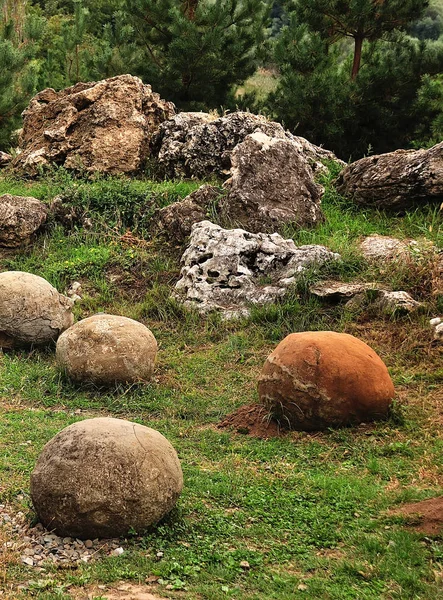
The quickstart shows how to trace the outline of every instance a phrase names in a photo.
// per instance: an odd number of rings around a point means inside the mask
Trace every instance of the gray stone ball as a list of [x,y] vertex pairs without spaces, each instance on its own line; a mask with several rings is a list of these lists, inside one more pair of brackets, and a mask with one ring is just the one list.
[[72,311],[73,301],[60,293],[47,281],[43,278],[30,273],[17,271],[0,272],[0,347],[8,348],[32,345],[44,345],[56,340],[61,333],[73,324],[74,318]]
[[183,477],[180,463],[175,450],[168,440],[156,430],[125,420],[110,418],[94,418],[75,423],[65,428],[46,444],[31,475],[31,498],[38,516],[44,526],[60,535],[86,539],[117,537],[127,534],[131,530],[141,532],[161,520],[175,505],[183,487]]
[[57,362],[73,380],[80,382],[89,382],[99,385],[105,386],[117,383],[135,383],[149,380],[153,373],[157,351],[157,343],[154,336],[148,328],[141,323],[125,317],[105,314],[99,314],[87,318],[78,322],[67,330],[58,340],[56,350]]

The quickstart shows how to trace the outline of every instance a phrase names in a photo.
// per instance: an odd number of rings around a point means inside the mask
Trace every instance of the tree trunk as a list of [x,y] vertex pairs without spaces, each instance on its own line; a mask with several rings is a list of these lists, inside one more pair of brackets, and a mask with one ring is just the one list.
[[364,40],[363,36],[357,36],[353,39],[355,40],[354,53],[354,57],[352,69],[351,80],[355,80],[358,74],[360,67],[362,51],[362,45]]
[[190,21],[194,21],[195,19],[195,14],[198,6],[199,0],[185,0],[185,13],[187,17]]

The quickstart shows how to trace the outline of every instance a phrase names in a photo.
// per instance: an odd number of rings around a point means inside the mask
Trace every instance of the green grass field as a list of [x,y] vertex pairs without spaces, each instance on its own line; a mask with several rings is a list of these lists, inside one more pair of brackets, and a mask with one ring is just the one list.
[[[299,599],[346,600],[430,599],[443,598],[443,539],[418,533],[401,518],[389,516],[388,510],[406,502],[434,497],[443,494],[443,349],[430,343],[429,318],[443,313],[443,296],[431,296],[433,281],[428,264],[399,265],[378,270],[365,263],[356,248],[359,237],[373,233],[428,239],[443,247],[442,214],[438,206],[419,209],[400,217],[355,209],[336,194],[330,177],[323,205],[326,221],[315,230],[287,231],[297,243],[322,243],[343,254],[343,262],[321,272],[310,272],[281,304],[254,309],[248,319],[223,323],[217,314],[203,318],[180,307],[168,294],[179,276],[181,249],[149,235],[148,219],[153,210],[187,195],[198,184],[182,182],[158,183],[120,179],[77,180],[59,170],[34,183],[0,178],[0,192],[33,195],[47,202],[58,193],[85,210],[93,225],[88,230],[76,225],[70,232],[53,222],[28,250],[0,253],[0,270],[24,270],[43,276],[62,292],[76,279],[83,284],[83,300],[75,307],[77,319],[102,311],[139,319],[153,331],[160,345],[156,375],[151,384],[105,391],[72,385],[55,366],[54,349],[6,352],[1,360],[0,395],[0,502],[35,519],[29,496],[29,476],[43,445],[64,427],[81,418],[110,415],[133,420],[159,430],[174,444],[182,463],[186,485],[177,507],[166,521],[148,533],[123,540],[124,554],[64,570],[49,565],[42,574],[22,564],[18,553],[3,551],[0,561],[0,579],[4,598],[82,598],[81,591],[125,580],[143,584],[152,575],[160,578],[150,591],[161,597],[218,600]],[[238,407],[257,400],[256,381],[264,361],[276,344],[289,332],[324,329],[349,332],[371,345],[386,362],[398,392],[389,421],[315,433],[290,432],[279,438],[262,440],[217,428],[221,419]],[[352,311],[324,305],[307,294],[309,283],[328,277],[386,282],[428,301],[428,308],[415,316],[393,318],[378,314],[368,305]],[[4,530],[0,542],[10,540]],[[107,598],[104,591],[91,597]]]

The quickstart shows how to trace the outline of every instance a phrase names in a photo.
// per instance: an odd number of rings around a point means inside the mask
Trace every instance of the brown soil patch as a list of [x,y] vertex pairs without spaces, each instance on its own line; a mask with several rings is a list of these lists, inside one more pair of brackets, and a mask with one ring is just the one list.
[[443,495],[429,500],[406,504],[396,509],[390,511],[389,514],[393,516],[401,516],[409,519],[408,525],[418,531],[430,535],[440,535],[443,531]]
[[274,437],[278,437],[284,433],[277,421],[273,420],[268,411],[263,405],[255,404],[246,405],[241,407],[226,417],[219,423],[218,427],[221,428],[233,429],[238,433],[246,434],[254,437],[266,439]]
[[81,588],[71,588],[69,591],[70,595],[77,600],[92,600],[97,597],[104,598],[107,600],[163,600],[165,599],[151,593],[152,587],[144,585],[138,585],[125,582],[122,582],[115,587],[97,586]]

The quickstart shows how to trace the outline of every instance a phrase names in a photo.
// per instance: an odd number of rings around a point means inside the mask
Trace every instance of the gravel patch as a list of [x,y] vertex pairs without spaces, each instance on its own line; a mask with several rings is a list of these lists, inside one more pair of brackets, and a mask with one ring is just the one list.
[[82,540],[74,538],[57,536],[54,532],[46,530],[41,523],[31,526],[23,511],[16,511],[10,506],[0,503],[0,526],[4,529],[8,539],[3,545],[5,552],[10,551],[18,555],[22,563],[42,571],[49,565],[53,565],[70,567],[83,563],[87,563],[105,556],[119,556],[125,551],[121,544],[121,540],[117,538],[111,539],[94,539]]

